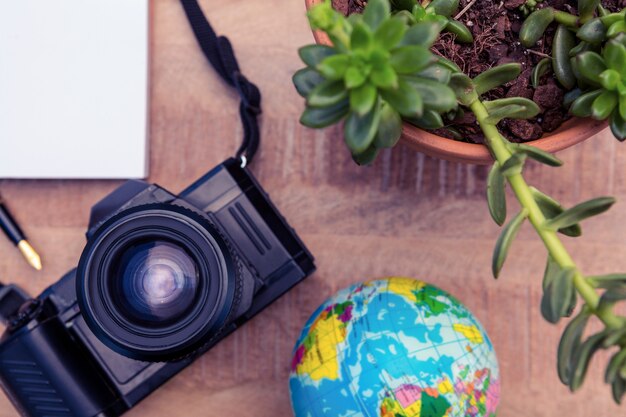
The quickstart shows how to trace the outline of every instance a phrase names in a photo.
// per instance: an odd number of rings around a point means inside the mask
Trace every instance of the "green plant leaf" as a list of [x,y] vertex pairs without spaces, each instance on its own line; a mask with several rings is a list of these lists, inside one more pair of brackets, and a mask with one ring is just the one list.
[[377,96],[377,91],[375,87],[369,83],[365,83],[359,87],[354,89],[350,91],[350,106],[351,110],[362,116],[368,113],[372,108],[376,102]]
[[544,319],[553,324],[557,323],[561,317],[565,317],[571,314],[572,304],[572,299],[576,300],[576,291],[574,286],[573,279],[576,270],[572,268],[559,268],[553,275],[547,278],[547,283],[541,302],[541,312]]
[[516,215],[503,229],[497,241],[493,255],[492,262],[492,272],[495,278],[498,278],[503,265],[505,261],[511,244],[524,220],[528,217],[528,212],[526,208],[523,208],[521,212]]
[[315,89],[313,89],[307,97],[307,105],[311,107],[324,107],[331,106],[347,98],[348,92],[344,87],[343,81],[339,81],[327,80],[318,85]]
[[554,230],[560,229],[574,225],[588,218],[602,213],[606,211],[615,203],[615,199],[612,197],[599,197],[579,204],[568,209],[559,215],[549,220],[547,220],[545,226]]
[[337,54],[325,58],[317,65],[316,69],[325,77],[330,80],[338,80],[343,79],[346,72],[348,68],[350,63],[350,59],[348,55],[342,54]]
[[348,89],[352,89],[360,86],[364,84],[367,79],[369,75],[370,68],[364,66],[350,65],[346,71],[344,78],[345,87]]
[[338,54],[334,48],[324,45],[320,45],[314,44],[312,45],[308,45],[300,48],[298,51],[300,57],[305,64],[310,67],[315,67],[319,64],[326,58],[333,55]]
[[578,0],[578,11],[579,17],[581,22],[585,23],[594,16],[595,11],[600,3],[600,0]]
[[509,176],[521,173],[523,169],[525,162],[527,156],[522,153],[513,153],[505,162],[501,167],[501,171],[504,176]]
[[[621,327],[623,328],[612,329],[609,335],[604,339],[603,344],[603,348],[609,348],[616,345],[620,345],[626,337],[626,327]],[[618,367],[617,372],[621,371]]]
[[541,77],[546,74],[548,70],[552,67],[552,59],[548,58],[543,58],[533,69],[531,76],[531,80],[532,86],[536,89],[539,85]]
[[574,353],[579,349],[582,341],[582,336],[591,314],[584,308],[580,313],[569,322],[565,329],[559,342],[557,358],[557,365],[558,375],[562,383],[569,386],[570,381],[570,377],[572,370],[572,361]]
[[400,138],[402,130],[402,120],[399,113],[386,103],[382,102],[381,109],[380,121],[377,134],[374,140],[374,146],[378,148],[386,148],[395,146]]
[[459,21],[451,19],[449,19],[445,27],[445,30],[455,35],[458,42],[465,43],[472,43],[474,39],[472,34],[466,25]]
[[300,119],[300,123],[308,127],[315,128],[321,128],[329,126],[340,120],[349,113],[349,102],[346,98],[345,100],[334,105],[333,106],[317,108],[310,107],[306,107]]
[[451,75],[451,71],[446,67],[438,63],[430,65],[414,75],[432,80],[433,80],[446,85],[449,83]]
[[417,4],[417,0],[390,0],[390,4],[392,9],[397,11],[399,10],[403,10],[412,11],[413,7]]
[[380,106],[374,106],[370,112],[362,116],[354,112],[350,112],[346,120],[344,128],[344,139],[348,147],[352,154],[360,154],[366,151],[373,142],[379,126],[380,120]]
[[506,219],[506,204],[505,187],[506,183],[505,178],[502,174],[500,168],[500,164],[496,161],[493,165],[489,173],[487,181],[487,198],[489,210],[492,218],[499,226],[503,225]]
[[[530,187],[533,198],[546,218],[546,219],[550,219],[562,213],[564,209],[560,203],[533,187]],[[575,237],[581,236],[582,232],[581,228],[579,224],[576,224],[568,227],[559,229],[558,231],[566,236]]]
[[602,94],[603,90],[599,89],[599,90],[592,91],[584,94],[577,98],[572,104],[569,111],[573,115],[579,117],[590,117],[592,113],[592,105],[596,98]]
[[613,69],[608,69],[600,74],[600,80],[601,84],[604,89],[613,91],[618,89],[618,85],[620,84],[621,80],[621,76],[619,72]]
[[626,33],[626,21],[618,21],[613,24],[608,28],[607,33],[607,37],[611,38],[616,36],[621,33]]
[[619,374],[620,370],[626,363],[626,348],[620,350],[614,354],[609,362],[605,375],[605,382],[611,384],[615,381],[616,378],[619,378]]
[[384,100],[403,116],[410,118],[419,118],[423,111],[423,101],[419,93],[407,82],[401,78],[398,81],[398,87],[394,89],[384,89],[379,91]]
[[401,20],[397,18],[391,18],[382,22],[382,23],[376,31],[374,35],[374,38],[377,43],[386,49],[391,49],[400,43],[403,38],[407,28],[406,24]]
[[592,112],[591,116],[595,119],[600,120],[604,120],[608,118],[611,114],[618,104],[618,94],[615,92],[609,91],[605,91],[597,97],[594,101],[592,105]]
[[572,89],[576,84],[576,79],[571,64],[569,54],[570,50],[576,45],[575,35],[564,25],[559,25],[554,36],[552,47],[553,63],[553,68],[555,75],[560,83],[568,90]]
[[353,28],[350,39],[350,46],[352,50],[364,50],[366,51],[372,46],[374,37],[373,34],[367,26],[363,23],[356,23]]
[[384,88],[396,88],[398,85],[398,77],[391,65],[387,64],[374,69],[373,69],[370,75],[370,79],[377,87]]
[[621,378],[616,378],[612,385],[612,393],[614,401],[618,404],[621,404],[621,401],[626,391],[626,380],[620,377]]
[[508,63],[491,68],[481,73],[472,80],[478,95],[481,95],[497,87],[513,80],[518,77],[521,72],[521,65],[517,63]]
[[456,95],[457,99],[462,105],[469,106],[477,100],[478,100],[478,96],[476,92],[472,81],[467,75],[460,73],[453,73],[450,79],[449,85],[452,89]]
[[607,43],[603,52],[603,57],[604,55],[606,65],[610,68],[619,71],[623,74],[626,69],[626,46],[614,40]]
[[564,163],[562,161],[552,154],[548,152],[533,146],[521,144],[516,144],[512,146],[519,151],[525,154],[530,158],[549,166],[556,167],[560,166]]
[[428,48],[430,48],[437,39],[441,31],[445,25],[445,23],[434,21],[432,22],[418,22],[406,31],[400,45],[419,45]]
[[595,276],[590,276],[586,278],[591,281],[594,286],[598,288],[602,288],[613,287],[617,285],[626,285],[626,273],[618,273],[614,274],[611,274]]
[[526,18],[520,30],[519,35],[520,40],[523,45],[528,48],[533,46],[543,35],[548,26],[554,21],[554,9],[547,7],[535,11]]
[[395,49],[391,54],[390,62],[392,67],[395,69],[398,74],[411,74],[421,70],[430,64],[436,61],[434,55],[425,47],[418,45],[414,45],[412,46],[403,46]]
[[620,141],[626,140],[626,118],[622,118],[619,112],[613,112],[610,119],[610,127],[611,131],[616,138]]
[[418,77],[404,77],[405,80],[421,95],[425,108],[431,109],[441,113],[450,111],[457,107],[456,97],[453,91],[446,85],[429,79]]
[[531,100],[520,97],[513,97],[509,98],[499,99],[491,101],[484,101],[483,103],[489,114],[485,121],[489,123],[496,124],[501,120],[505,118],[518,119],[528,119],[537,115],[540,111],[539,106]]
[[436,14],[441,15],[447,17],[451,17],[457,10],[459,6],[459,0],[432,0],[428,7],[433,9]]
[[597,52],[587,51],[580,54],[575,57],[576,67],[580,73],[584,80],[595,86],[600,86],[600,81],[599,76],[603,71],[607,69],[606,65],[602,57]]
[[295,73],[292,80],[297,91],[299,95],[306,98],[311,91],[324,81],[324,79],[320,73],[313,69],[308,67],[300,70]]
[[389,4],[387,0],[369,0],[363,12],[363,21],[374,31],[378,29],[381,24],[390,14],[390,8]]
[[593,44],[597,44],[601,42],[605,39],[606,35],[607,29],[600,18],[597,18],[590,20],[580,27],[576,33],[576,36],[580,39],[586,42]]
[[368,149],[361,153],[357,154],[352,154],[352,158],[358,165],[362,166],[369,165],[374,162],[380,150],[372,144]]
[[555,261],[553,257],[549,253],[544,272],[542,283],[542,290],[545,291],[548,286],[553,280],[557,273],[561,271],[560,265]]
[[438,129],[443,127],[444,123],[439,113],[433,110],[425,109],[421,117],[419,118],[407,118],[406,120],[411,123],[422,129],[429,130]]
[[570,369],[570,374],[568,378],[571,391],[576,391],[582,385],[588,368],[589,363],[594,353],[602,347],[602,342],[607,333],[601,332],[591,336],[576,349],[572,358]]
[[626,287],[619,287],[617,288],[613,288],[609,291],[610,290],[605,291],[601,298],[601,303],[613,304],[621,301],[626,300]]
[[576,88],[566,93],[565,94],[563,100],[563,105],[566,109],[567,108],[571,107],[572,103],[582,95],[582,91],[580,88]]

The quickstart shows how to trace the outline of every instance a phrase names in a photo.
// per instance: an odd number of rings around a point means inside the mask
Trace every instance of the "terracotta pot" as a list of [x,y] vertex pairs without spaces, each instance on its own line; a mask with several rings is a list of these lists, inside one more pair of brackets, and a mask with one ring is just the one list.
[[[418,128],[408,123],[404,123],[401,140],[405,144],[418,151],[434,157],[459,162],[481,164],[488,164],[492,163],[492,158],[486,146],[458,141],[452,139],[441,137]],[[595,135],[607,127],[607,121],[598,121],[588,118],[571,118],[555,131],[545,135],[539,139],[526,143],[550,152],[554,152],[562,150],[589,138]],[[313,36],[318,44],[333,45],[325,33],[318,31],[313,31]],[[307,10],[316,4],[323,2],[325,0],[305,0]]]

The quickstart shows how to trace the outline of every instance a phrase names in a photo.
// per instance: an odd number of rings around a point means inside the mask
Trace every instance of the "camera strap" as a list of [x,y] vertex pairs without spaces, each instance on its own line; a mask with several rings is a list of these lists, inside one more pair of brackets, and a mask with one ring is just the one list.
[[260,136],[258,121],[258,116],[261,112],[261,95],[257,86],[248,80],[241,72],[230,41],[225,36],[217,36],[200,7],[197,0],[181,0],[181,2],[196,38],[207,59],[224,81],[236,90],[241,98],[239,111],[243,127],[243,141],[236,154],[243,167],[252,160],[259,146]]

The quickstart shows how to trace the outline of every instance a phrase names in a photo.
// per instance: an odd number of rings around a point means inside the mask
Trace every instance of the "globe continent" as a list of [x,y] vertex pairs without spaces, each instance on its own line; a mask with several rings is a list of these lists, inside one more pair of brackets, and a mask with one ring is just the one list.
[[292,404],[296,417],[494,417],[499,399],[500,384],[497,360],[493,347],[481,324],[459,301],[440,289],[417,280],[396,277],[361,283],[340,291],[320,306],[307,322],[295,346],[289,380]]

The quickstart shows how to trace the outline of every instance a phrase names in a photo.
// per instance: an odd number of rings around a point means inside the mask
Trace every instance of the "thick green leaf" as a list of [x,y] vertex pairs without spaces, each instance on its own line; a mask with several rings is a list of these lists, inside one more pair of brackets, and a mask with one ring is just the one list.
[[580,21],[584,23],[586,22],[594,16],[594,13],[600,3],[600,0],[578,0],[578,12],[580,17]]
[[423,101],[420,95],[415,88],[411,86],[408,82],[401,78],[398,82],[398,87],[394,89],[384,89],[379,91],[384,100],[403,116],[411,118],[419,118],[423,111]]
[[492,218],[499,226],[503,225],[506,219],[506,207],[505,184],[506,186],[505,178],[501,172],[499,163],[495,161],[489,173],[487,181],[487,198],[489,210]]
[[576,36],[580,39],[586,42],[593,44],[597,44],[601,42],[605,39],[606,35],[607,29],[600,18],[597,18],[590,20],[586,23],[576,32]]
[[357,23],[353,28],[350,39],[350,46],[352,50],[368,50],[373,43],[374,36],[369,27],[362,23]]
[[420,118],[407,118],[406,120],[420,128],[428,130],[438,129],[443,127],[444,123],[439,113],[433,110],[426,109]]
[[626,379],[619,377],[621,378],[616,378],[612,385],[612,393],[614,401],[618,404],[621,404],[622,399],[624,395],[626,392]]
[[608,118],[611,114],[618,104],[618,96],[617,92],[609,91],[605,91],[597,97],[594,101],[592,105],[592,112],[591,116],[595,119],[600,120],[604,120]]
[[[530,187],[534,199],[546,219],[550,219],[562,213],[564,210],[560,203],[533,187]],[[566,236],[575,237],[581,236],[582,232],[581,228],[579,224],[576,224],[568,227],[559,229],[558,231]]]
[[350,63],[350,59],[348,55],[344,54],[336,54],[328,57],[324,59],[318,64],[316,68],[322,75],[328,79],[333,80],[338,80],[343,79],[346,72],[348,68]]
[[570,377],[572,370],[572,361],[574,353],[579,349],[582,341],[582,337],[590,316],[589,312],[584,308],[580,313],[569,322],[564,331],[560,340],[558,348],[557,361],[558,376],[563,384],[569,385],[570,381]]
[[391,106],[386,103],[382,103],[380,121],[377,133],[374,142],[374,146],[378,148],[386,148],[395,146],[400,138],[402,130],[402,120],[398,112],[394,110]]
[[315,128],[321,128],[329,126],[335,123],[348,114],[349,108],[349,102],[347,99],[332,106],[319,108],[307,107],[300,118],[300,123],[308,127]]
[[576,80],[570,61],[569,52],[576,44],[575,35],[563,25],[559,25],[555,34],[552,46],[553,68],[555,75],[560,83],[568,90],[572,89],[576,84]]
[[605,375],[605,382],[611,384],[615,379],[619,377],[619,373],[622,366],[626,365],[626,349],[622,349],[614,354],[609,362]]
[[621,301],[626,300],[626,287],[619,287],[615,288],[611,288],[611,290],[604,293],[601,297],[601,303],[613,304]]
[[621,33],[626,33],[626,21],[620,21],[613,24],[608,28],[607,33],[607,37],[611,38],[616,36]]
[[375,87],[368,83],[366,83],[361,86],[350,91],[350,106],[351,110],[362,116],[369,112],[372,108],[376,102],[377,96],[377,91]]
[[436,64],[430,65],[415,75],[424,78],[430,79],[446,85],[448,84],[451,76],[451,71],[446,67],[437,63]]
[[374,35],[374,38],[377,43],[387,49],[391,49],[400,43],[403,38],[407,28],[406,24],[401,19],[395,18],[390,18],[382,23],[376,31]]
[[525,162],[527,156],[522,153],[513,153],[505,162],[501,167],[501,171],[504,176],[510,176],[521,173],[523,169]]
[[368,148],[368,149],[361,153],[357,154],[352,154],[352,158],[358,165],[362,166],[369,165],[374,162],[379,152],[379,149],[373,145]]
[[395,71],[389,64],[373,69],[370,75],[370,79],[377,87],[384,88],[396,88],[398,85],[398,77]]
[[456,95],[457,99],[462,105],[469,106],[479,98],[476,92],[472,81],[467,75],[460,73],[453,73],[450,79],[449,85],[452,89]]
[[582,95],[582,92],[580,88],[576,88],[566,93],[565,94],[563,100],[563,105],[566,109],[567,108],[571,107],[572,103]]
[[559,215],[547,221],[545,226],[557,230],[574,225],[588,218],[602,213],[606,211],[615,203],[615,199],[612,197],[599,197],[579,204],[566,210]]
[[602,288],[613,287],[621,285],[626,285],[626,273],[618,273],[614,274],[611,274],[595,276],[590,276],[586,278],[591,281],[594,286],[598,288]]
[[607,66],[612,69],[619,71],[623,74],[626,69],[626,46],[614,40],[607,43],[603,52],[604,59]]
[[425,107],[442,113],[452,110],[457,107],[457,103],[455,94],[447,85],[428,79],[420,77],[403,77],[421,96]]
[[308,45],[300,48],[298,51],[300,57],[305,64],[310,67],[315,67],[319,64],[326,58],[333,55],[336,55],[337,53],[334,48],[324,45],[320,45],[315,44],[311,45]]
[[352,154],[360,154],[367,150],[373,142],[379,126],[380,118],[380,106],[375,106],[370,112],[363,116],[360,115],[355,112],[350,112],[346,120],[344,128],[344,139]]
[[497,241],[493,255],[492,262],[492,272],[495,278],[498,278],[503,265],[505,261],[511,244],[519,230],[521,225],[528,215],[527,209],[524,208],[521,212],[516,215],[503,229]]
[[613,113],[610,119],[610,127],[611,131],[616,138],[620,141],[626,140],[626,118],[622,118],[618,112],[613,112]]
[[528,157],[546,165],[556,167],[560,166],[564,163],[562,161],[552,154],[548,152],[533,146],[520,144],[516,144],[518,145],[513,145],[515,149],[526,154]]
[[343,100],[348,97],[348,91],[345,89],[343,81],[338,81],[328,80],[323,82],[311,91],[307,98],[307,105],[311,107],[324,107],[331,106]]
[[597,52],[587,51],[580,54],[575,57],[576,67],[585,81],[589,82],[595,86],[600,86],[600,81],[599,76],[603,71],[607,69],[606,65],[602,57]]
[[418,22],[406,31],[400,45],[418,45],[430,48],[439,36],[439,34],[445,25],[444,23],[433,21],[435,22]]
[[438,57],[438,64],[443,66],[449,69],[453,74],[456,73],[462,73],[462,70],[453,62],[443,57]]
[[521,72],[521,65],[517,63],[509,63],[490,68],[483,72],[472,80],[478,95],[481,95],[497,87],[513,80],[518,77]]
[[548,70],[552,67],[552,59],[548,58],[543,58],[533,69],[531,76],[531,81],[533,88],[537,88],[539,85],[541,77],[546,74]]
[[368,77],[370,68],[366,66],[356,65],[350,65],[346,71],[344,78],[345,86],[346,88],[351,89],[358,87],[364,84]]
[[594,353],[602,347],[603,340],[606,335],[605,331],[591,336],[576,349],[572,358],[570,369],[569,377],[568,377],[570,389],[573,391],[577,390],[582,385],[588,368],[589,363]]
[[571,314],[572,301],[576,296],[576,291],[574,286],[573,279],[576,270],[572,268],[559,268],[554,275],[547,279],[548,282],[544,291],[541,303],[541,312],[544,319],[551,323],[557,323],[561,317],[565,317]]
[[391,54],[390,62],[392,67],[395,69],[398,74],[411,74],[421,70],[430,64],[436,61],[435,56],[425,47],[418,45],[414,45],[412,46],[403,46],[395,49]]
[[482,102],[488,111],[489,115],[485,120],[489,123],[496,124],[501,120],[505,118],[518,119],[528,119],[537,115],[540,111],[539,106],[531,100],[520,97],[513,97],[509,98],[500,99]]
[[554,9],[549,7],[537,10],[530,14],[525,20],[520,30],[519,37],[522,44],[528,48],[533,46],[543,35],[548,26],[554,21]]
[[[603,348],[609,348],[613,346],[621,344],[626,337],[626,327],[616,329],[612,329],[609,335],[604,339],[603,344]],[[615,371],[619,372],[620,370],[619,368]]]
[[363,12],[363,21],[373,30],[377,30],[380,25],[390,14],[390,8],[389,4],[387,0],[369,0],[366,7]]
[[616,70],[612,69],[608,69],[600,74],[600,80],[601,84],[604,89],[613,91],[618,89],[618,85],[620,84],[621,80],[621,74]]
[[306,98],[311,91],[324,81],[324,79],[321,74],[317,71],[311,68],[306,67],[300,70],[295,73],[292,79],[297,91],[299,95]]
[[450,19],[445,26],[445,30],[455,35],[458,42],[465,43],[472,43],[474,39],[472,34],[466,25],[461,22],[456,20]]
[[428,6],[428,8],[432,8],[436,13],[436,14],[448,17],[451,17],[457,10],[459,6],[459,0],[432,0]]
[[579,117],[590,117],[592,113],[592,105],[596,98],[602,94],[603,90],[599,89],[599,90],[592,91],[584,94],[577,98],[572,104],[569,110],[572,115]]
[[620,21],[624,20],[624,11],[623,11],[619,13],[611,13],[607,15],[599,17],[602,22],[607,28],[613,24]]
[[554,279],[554,278],[561,270],[560,266],[554,259],[551,255],[548,255],[548,259],[546,263],[546,266],[544,270],[544,274],[542,282],[542,288],[544,292]]

